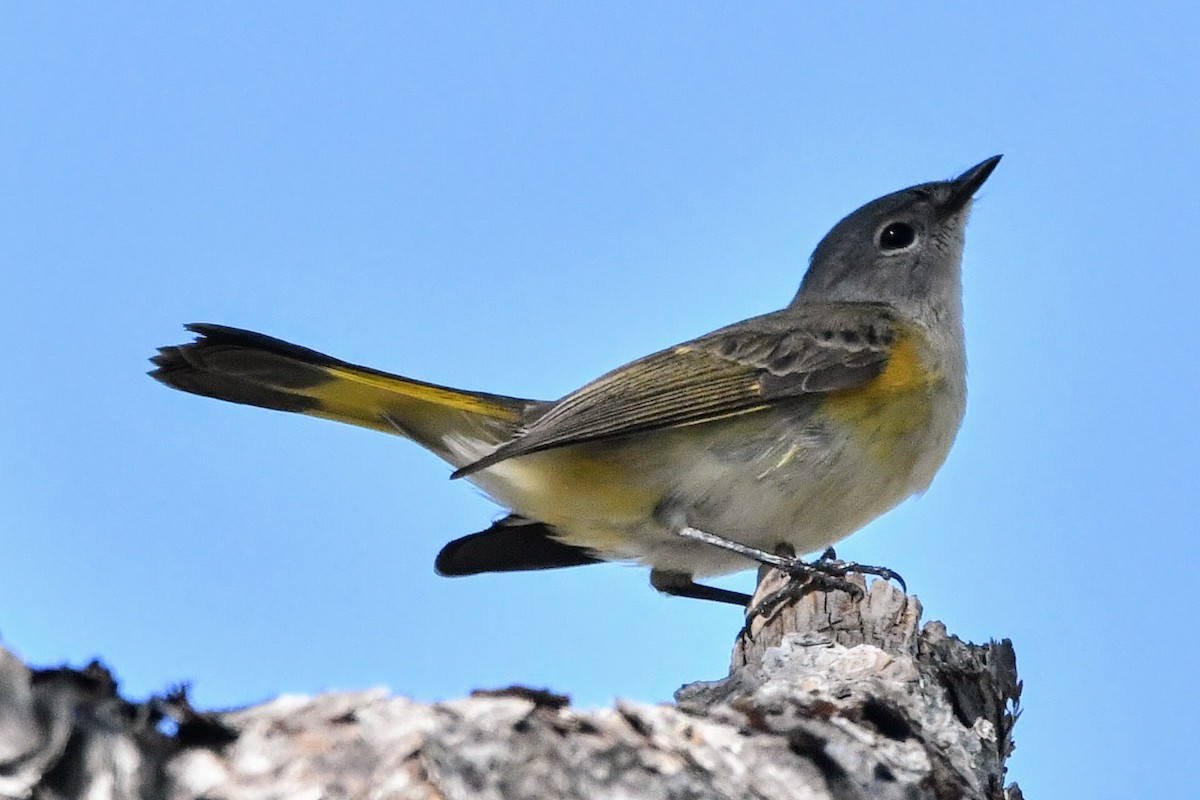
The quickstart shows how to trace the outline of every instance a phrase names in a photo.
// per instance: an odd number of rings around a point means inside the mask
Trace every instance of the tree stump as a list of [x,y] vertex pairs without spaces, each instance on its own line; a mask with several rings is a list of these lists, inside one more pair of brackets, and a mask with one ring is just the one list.
[[735,642],[730,675],[723,680],[690,684],[677,691],[675,705],[618,702],[613,709],[577,710],[561,694],[519,687],[480,692],[456,701],[423,705],[381,690],[280,698],[234,711],[202,712],[192,709],[183,691],[137,704],[121,698],[110,672],[96,662],[82,669],[31,669],[0,648],[0,797],[205,800],[451,798],[638,798],[804,798],[809,799],[908,798],[1019,800],[1020,790],[1003,782],[1020,691],[1011,643],[965,644],[935,621],[919,627],[921,604],[890,584],[876,580],[858,601],[844,593],[812,593],[744,629]]

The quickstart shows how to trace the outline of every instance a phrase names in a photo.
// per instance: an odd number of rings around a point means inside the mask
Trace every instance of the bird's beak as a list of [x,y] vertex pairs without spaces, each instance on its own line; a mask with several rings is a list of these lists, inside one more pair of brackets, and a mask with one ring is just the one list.
[[1001,160],[1002,155],[996,155],[971,168],[950,182],[952,189],[949,197],[942,206],[942,212],[948,216],[958,212],[968,204],[977,190],[987,179]]

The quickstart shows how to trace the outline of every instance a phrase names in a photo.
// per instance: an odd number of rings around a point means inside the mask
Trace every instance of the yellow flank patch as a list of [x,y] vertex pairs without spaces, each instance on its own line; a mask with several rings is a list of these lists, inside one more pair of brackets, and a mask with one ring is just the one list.
[[914,338],[911,334],[902,336],[893,346],[887,363],[882,373],[865,386],[836,393],[842,396],[849,397],[868,395],[883,395],[917,390],[923,391],[938,380],[939,376],[927,370],[922,360]]
[[843,423],[858,435],[870,439],[870,448],[880,459],[886,459],[901,436],[926,424],[932,411],[932,389],[941,379],[940,374],[928,370],[923,362],[917,342],[912,334],[901,336],[892,349],[889,360],[882,373],[866,385],[830,394],[822,407],[822,412],[832,419]]
[[586,444],[533,453],[500,463],[490,469],[491,475],[507,484],[505,500],[521,513],[560,528],[563,533],[580,526],[589,527],[588,521],[598,527],[619,527],[648,517],[661,496],[636,479],[636,465],[626,464],[619,450],[608,452],[606,447]]

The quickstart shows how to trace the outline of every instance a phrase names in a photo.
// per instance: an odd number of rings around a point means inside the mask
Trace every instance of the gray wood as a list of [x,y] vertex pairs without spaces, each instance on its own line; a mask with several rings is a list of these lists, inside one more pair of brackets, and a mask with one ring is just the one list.
[[105,668],[36,670],[0,648],[0,797],[264,800],[268,798],[539,798],[812,798],[976,798],[1020,800],[1019,789],[1002,785],[1020,691],[1010,642],[962,643],[936,621],[920,626],[921,604],[887,583],[875,580],[860,603],[841,593],[809,595],[738,635],[728,678],[682,686],[673,705],[620,702],[610,709],[578,709],[553,693],[516,687],[438,704],[417,703],[382,690],[286,697],[235,711],[203,713],[191,709],[182,693],[140,704],[123,700]]

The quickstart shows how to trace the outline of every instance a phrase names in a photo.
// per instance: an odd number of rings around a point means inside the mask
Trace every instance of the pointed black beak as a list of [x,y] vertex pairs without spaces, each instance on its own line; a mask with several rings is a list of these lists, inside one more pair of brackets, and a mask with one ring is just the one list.
[[996,155],[971,168],[950,182],[953,191],[942,207],[943,214],[950,215],[958,212],[968,203],[979,188],[987,179],[1001,160],[1002,155]]

